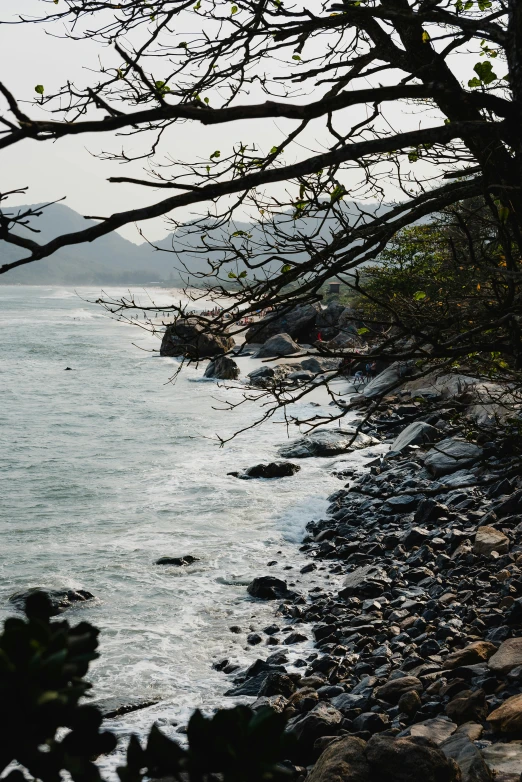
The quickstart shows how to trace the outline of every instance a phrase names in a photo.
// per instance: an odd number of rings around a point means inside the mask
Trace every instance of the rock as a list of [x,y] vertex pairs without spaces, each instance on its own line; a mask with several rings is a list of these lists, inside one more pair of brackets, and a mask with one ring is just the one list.
[[260,644],[262,641],[262,637],[257,633],[251,633],[247,635],[247,643],[252,646]]
[[272,695],[270,696],[260,696],[251,706],[252,710],[256,711],[264,707],[268,707],[277,713],[282,713],[287,706],[288,702],[284,696],[280,695]]
[[280,454],[285,458],[330,457],[376,444],[376,439],[361,432],[356,435],[354,431],[338,429],[318,429],[293,443],[280,449]]
[[453,759],[459,767],[462,775],[462,782],[490,782],[493,778],[491,773],[483,758],[482,754],[472,741],[466,736],[461,734],[456,734],[447,739],[441,746],[442,750],[447,757]]
[[475,741],[479,740],[482,734],[484,729],[481,724],[472,722],[468,722],[463,724],[459,726],[456,732],[458,734],[466,735],[471,741]]
[[448,717],[459,725],[468,722],[482,721],[486,718],[488,710],[485,693],[481,688],[474,691],[468,690],[464,690],[458,693],[445,707],[445,712]]
[[362,396],[368,399],[378,397],[386,393],[390,389],[395,386],[399,386],[401,381],[408,373],[412,366],[412,362],[394,362],[392,365],[380,373],[369,383],[365,386],[362,392]]
[[421,706],[421,700],[417,690],[409,690],[400,697],[398,704],[400,712],[404,713],[411,716],[415,714]]
[[141,698],[135,698],[129,699],[121,697],[108,697],[110,698],[101,699],[97,701],[91,701],[89,705],[96,706],[100,711],[105,719],[115,718],[135,711],[145,709],[158,703],[158,700],[152,700]]
[[254,579],[247,587],[247,592],[253,597],[266,600],[279,599],[285,597],[288,591],[286,582],[280,579],[270,576],[262,576]]
[[482,748],[482,754],[489,769],[495,776],[498,782],[517,782],[521,778],[522,770],[522,745],[513,743],[500,743],[488,746]]
[[300,352],[300,348],[287,333],[281,333],[272,337],[265,342],[257,354],[258,358],[277,356],[286,356]]
[[470,644],[465,647],[450,654],[446,659],[444,664],[445,668],[450,669],[462,666],[472,665],[486,661],[496,652],[496,646],[486,641],[478,641]]
[[201,560],[199,558],[192,555],[186,555],[181,557],[162,557],[155,562],[156,565],[171,565],[180,567],[189,565]]
[[268,675],[268,671],[262,671],[254,676],[249,677],[246,680],[235,687],[228,690],[223,694],[227,697],[248,696],[259,696],[262,688]]
[[433,476],[437,477],[453,473],[471,465],[478,461],[481,457],[483,452],[482,448],[472,443],[455,438],[449,438],[440,442],[428,452],[424,462],[424,466]]
[[370,564],[356,568],[352,573],[346,576],[342,588],[339,592],[339,597],[343,598],[347,598],[353,595],[361,595],[365,597],[375,597],[381,594],[385,590],[385,585],[389,583],[389,579],[383,569],[376,565]]
[[300,471],[301,467],[290,462],[274,462],[267,464],[259,464],[247,469],[244,473],[238,475],[238,477],[243,479],[256,478],[272,479],[277,478],[288,477],[293,475]]
[[362,739],[350,736],[346,736],[330,744],[323,752],[307,778],[307,782],[368,782],[370,775],[369,767],[364,752],[366,745]]
[[296,691],[296,685],[290,677],[280,672],[272,671],[267,676],[259,692],[260,696],[282,695],[286,698],[288,698]]
[[390,448],[391,452],[400,452],[410,445],[419,444],[424,444],[432,442],[437,438],[438,430],[433,426],[427,423],[420,421],[414,421],[405,428],[397,437],[393,442]]
[[233,338],[212,333],[205,327],[192,318],[178,320],[167,327],[164,333],[160,349],[160,356],[178,357],[183,356],[195,360],[211,358],[225,353],[235,345]]
[[375,694],[378,699],[386,701],[390,703],[397,703],[404,693],[414,690],[420,693],[423,689],[422,683],[417,677],[411,676],[407,676],[388,680],[385,684],[378,688]]
[[316,739],[325,736],[334,735],[339,727],[342,720],[342,715],[339,711],[329,704],[320,701],[314,708],[303,716],[299,715],[288,722],[286,729],[296,737],[300,746],[306,751],[311,749]]
[[436,717],[413,725],[410,730],[412,736],[421,736],[430,740],[437,745],[440,745],[456,732],[458,725],[442,715]]
[[60,614],[77,604],[86,602],[94,599],[94,595],[86,590],[80,589],[52,589],[41,587],[36,587],[15,593],[9,597],[9,602],[19,610],[24,611],[27,599],[37,594],[45,594],[50,602],[51,606],[51,616],[55,616]]
[[228,380],[236,380],[240,374],[239,368],[235,361],[227,356],[220,356],[213,361],[209,363],[204,373],[205,377],[210,378]]
[[492,727],[495,732],[506,733],[515,733],[518,735],[522,735],[522,693],[509,698],[498,708],[493,711],[487,718]]
[[301,362],[302,369],[313,373],[314,374],[318,374],[329,371],[337,370],[339,366],[339,359],[333,359],[318,357],[309,357]]
[[501,555],[509,552],[509,538],[501,532],[490,526],[481,526],[477,531],[473,548],[474,553],[486,556],[490,556],[493,551],[497,551]]
[[504,641],[496,652],[490,658],[488,664],[489,668],[494,672],[502,675],[507,673],[516,667],[522,665],[522,638],[511,638]]
[[321,311],[321,306],[317,304],[303,304],[295,307],[289,311],[275,312],[268,313],[262,320],[252,325],[245,334],[246,343],[265,342],[273,336],[282,333],[287,333],[292,339],[306,340],[314,326],[316,318]]
[[286,645],[291,645],[303,642],[308,640],[308,637],[302,633],[298,632],[292,632],[287,635],[283,643]]
[[368,732],[372,734],[379,733],[385,730],[389,727],[389,719],[388,715],[374,712],[364,712],[356,717],[353,721],[353,729],[358,732]]
[[371,779],[380,780],[388,782],[412,782],[417,779],[426,782],[460,782],[461,778],[459,768],[453,759],[447,758],[437,746],[423,737],[396,738],[376,734],[369,740],[366,750],[366,756],[371,768]]

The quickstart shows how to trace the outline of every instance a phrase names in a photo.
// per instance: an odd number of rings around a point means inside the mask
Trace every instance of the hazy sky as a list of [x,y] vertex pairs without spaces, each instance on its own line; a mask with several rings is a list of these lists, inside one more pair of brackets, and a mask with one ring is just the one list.
[[[112,175],[142,176],[141,165],[123,166],[98,160],[89,152],[116,151],[122,146],[118,139],[94,134],[51,142],[26,141],[1,152],[2,191],[28,185],[28,194],[13,199],[12,203],[37,203],[67,196],[65,203],[82,214],[106,215],[161,200],[166,193],[129,185],[110,184],[105,180]],[[47,92],[55,91],[68,79],[84,83],[89,79],[88,69],[96,70],[99,55],[106,60],[113,56],[110,51],[91,41],[72,41],[46,34],[43,25],[0,25],[0,41],[3,65],[0,77],[18,99],[33,100],[35,84],[43,84]],[[235,123],[233,127],[217,126],[207,128],[195,123],[179,124],[170,132],[166,151],[184,159],[207,158],[214,149],[230,150],[232,142],[256,141],[265,152],[281,139],[281,129],[293,127],[294,123],[268,120],[263,121]],[[0,0],[0,19],[14,18],[15,13],[34,14],[46,6],[35,0]],[[148,239],[157,239],[169,230],[162,218],[140,224]],[[404,116],[405,108],[390,106],[391,118],[403,126],[416,127],[421,119],[417,112],[409,118]],[[306,139],[313,152],[322,152],[321,131],[312,129]],[[142,241],[133,225],[121,230],[126,237],[135,241]],[[125,140],[128,150],[140,142],[130,139]],[[60,34],[59,26],[47,26],[56,36]],[[291,162],[296,159],[291,153],[286,159]],[[190,212],[178,216],[189,218]],[[36,110],[28,107],[29,114]]]

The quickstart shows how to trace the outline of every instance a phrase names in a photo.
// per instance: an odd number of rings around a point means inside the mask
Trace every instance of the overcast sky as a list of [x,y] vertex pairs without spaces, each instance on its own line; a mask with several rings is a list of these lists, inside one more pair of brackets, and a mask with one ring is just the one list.
[[[1,153],[2,191],[28,185],[29,193],[10,203],[37,203],[66,197],[65,203],[82,214],[108,215],[114,212],[153,203],[165,196],[164,192],[122,184],[110,184],[105,180],[112,175],[141,176],[141,166],[130,167],[99,160],[89,152],[116,151],[122,146],[118,139],[93,135],[67,138],[53,143],[27,140]],[[3,62],[1,78],[18,99],[33,100],[35,84],[43,84],[48,93],[58,89],[68,79],[84,83],[89,79],[88,69],[96,70],[98,57],[110,60],[113,56],[110,51],[91,41],[72,41],[49,35],[42,25],[0,25],[0,42]],[[169,134],[168,143],[173,155],[193,160],[199,156],[207,158],[214,149],[230,150],[232,142],[256,141],[265,153],[281,139],[281,131],[294,123],[268,120],[263,121],[235,123],[233,128],[224,125],[207,128],[195,123],[177,125]],[[0,0],[0,19],[10,19],[22,11],[27,14],[41,12],[42,4],[37,0]],[[156,239],[166,234],[168,229],[163,218],[140,224],[148,239]],[[414,127],[420,122],[418,114],[407,120],[401,113],[404,109],[390,107],[393,122]],[[320,133],[313,129],[305,139],[314,152],[323,152]],[[121,231],[130,240],[141,241],[135,226],[129,226]],[[127,150],[139,142],[126,139]],[[58,26],[48,26],[57,35],[61,32]],[[190,218],[189,211],[176,217]],[[294,162],[291,154],[286,162]],[[30,114],[36,111],[27,107]]]

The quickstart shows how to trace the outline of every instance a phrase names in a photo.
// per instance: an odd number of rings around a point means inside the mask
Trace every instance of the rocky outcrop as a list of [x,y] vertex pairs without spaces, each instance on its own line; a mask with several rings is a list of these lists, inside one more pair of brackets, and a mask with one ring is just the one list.
[[46,595],[51,605],[51,615],[57,615],[74,606],[94,599],[94,595],[86,590],[80,589],[51,589],[43,587],[36,587],[15,593],[9,598],[9,602],[21,611],[25,611],[26,602],[29,597],[38,593]]
[[412,366],[412,362],[395,362],[381,372],[369,383],[365,386],[362,392],[363,397],[367,399],[372,399],[382,396],[388,391],[393,388],[399,387],[402,382],[411,370]]
[[430,473],[436,477],[447,475],[472,465],[479,461],[483,453],[482,448],[472,443],[456,438],[447,438],[439,443],[428,452],[424,462],[424,466]]
[[238,379],[240,372],[239,367],[233,359],[227,356],[220,356],[209,363],[204,373],[204,377],[224,380],[234,380]]
[[280,599],[286,596],[288,592],[287,583],[280,579],[270,576],[262,576],[254,579],[247,587],[247,592],[253,597],[266,600]]
[[179,320],[167,326],[162,341],[159,355],[173,357],[184,357],[194,360],[212,358],[225,353],[233,347],[235,343],[232,337],[213,333],[193,319]]
[[270,338],[265,342],[257,353],[257,357],[259,358],[279,356],[279,357],[291,355],[300,352],[300,348],[287,333],[280,333]]
[[337,429],[318,429],[303,438],[291,444],[280,449],[281,455],[286,458],[305,458],[314,456],[319,457],[328,457],[346,453],[350,451],[368,447],[376,443],[376,439],[361,432],[357,434],[353,431]]
[[288,477],[293,475],[300,471],[301,467],[290,462],[273,462],[268,464],[259,464],[247,469],[242,473],[229,473],[229,475],[243,479],[256,479],[260,478],[269,479]]
[[304,304],[285,312],[272,312],[260,321],[252,325],[246,332],[245,339],[247,343],[263,343],[277,334],[286,333],[293,339],[304,340],[308,339],[310,330],[314,328],[316,318],[321,311],[321,306],[317,304]]

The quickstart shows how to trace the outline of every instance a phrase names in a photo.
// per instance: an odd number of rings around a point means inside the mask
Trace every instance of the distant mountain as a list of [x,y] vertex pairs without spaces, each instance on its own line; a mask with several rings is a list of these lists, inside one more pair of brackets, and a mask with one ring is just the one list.
[[[74,245],[61,249],[51,257],[20,267],[0,276],[0,284],[69,284],[73,285],[108,284],[145,284],[153,282],[175,285],[185,284],[188,279],[197,285],[198,279],[188,276],[185,266],[193,273],[211,273],[212,265],[223,260],[223,254],[209,248],[214,241],[219,244],[219,239],[232,237],[234,243],[241,243],[247,233],[258,247],[263,246],[264,239],[261,227],[248,223],[235,222],[232,227],[218,229],[207,237],[206,247],[199,234],[190,232],[190,227],[178,230],[156,243],[157,251],[147,243],[137,245],[114,232],[89,243]],[[31,225],[41,231],[37,235],[26,229],[18,229],[19,234],[44,242],[62,234],[79,231],[96,224],[63,204],[55,204],[45,209],[41,217],[32,219]],[[22,259],[27,253],[14,245],[0,241],[0,264]],[[276,269],[285,261],[285,255],[275,250],[270,261],[259,276]],[[280,219],[280,228],[290,237],[296,229],[296,224],[284,214]],[[226,279],[229,270],[239,274],[245,267],[233,260],[220,272],[220,277]],[[300,219],[298,232],[309,234],[316,228],[316,221]],[[346,203],[346,209],[350,214],[357,209],[357,204]],[[320,232],[324,239],[328,236],[328,228],[324,227]],[[302,257],[298,254],[291,257],[292,262],[299,262]],[[20,206],[17,210],[24,211],[27,207]]]

